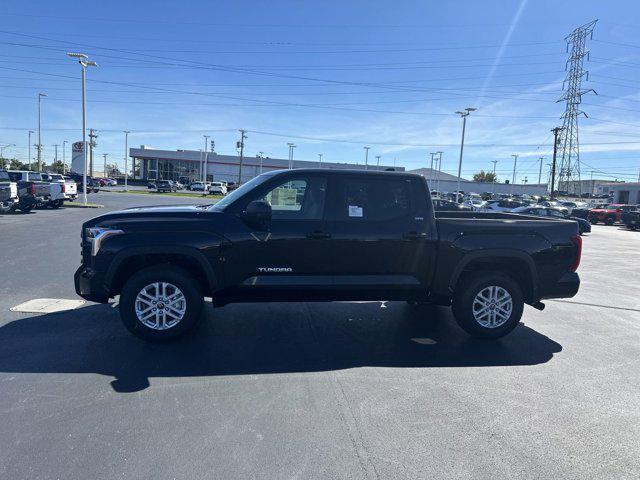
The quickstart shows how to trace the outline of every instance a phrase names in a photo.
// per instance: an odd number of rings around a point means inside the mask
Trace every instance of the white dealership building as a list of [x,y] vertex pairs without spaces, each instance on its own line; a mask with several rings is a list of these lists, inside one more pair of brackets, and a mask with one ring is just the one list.
[[[224,155],[210,152],[206,153],[192,150],[160,150],[147,147],[143,145],[139,148],[130,148],[129,152],[133,163],[134,178],[146,180],[177,180],[182,177],[186,177],[193,181],[203,178],[202,172],[206,171],[206,177],[208,181],[238,182],[240,173],[240,156]],[[277,170],[284,170],[289,168],[289,160],[266,157],[244,156],[242,163],[242,174],[241,184],[262,173]],[[322,161],[321,168],[340,169],[365,169],[365,165],[329,162]],[[291,168],[319,168],[319,161],[293,160]],[[392,169],[404,172],[404,168],[385,165],[378,166],[369,164],[367,168],[371,170],[381,170]]]

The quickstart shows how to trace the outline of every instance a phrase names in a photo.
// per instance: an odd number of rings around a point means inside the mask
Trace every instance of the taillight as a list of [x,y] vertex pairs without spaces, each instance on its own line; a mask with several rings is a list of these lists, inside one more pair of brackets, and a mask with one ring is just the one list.
[[574,272],[578,269],[581,260],[582,246],[582,239],[579,235],[575,235],[571,237],[571,241],[574,245],[576,247],[576,251],[574,260],[569,267],[569,271]]
[[61,191],[62,193],[66,193],[66,185],[63,183],[61,183]]
[[34,196],[36,195],[36,188],[35,184],[31,184],[30,187],[30,194]]

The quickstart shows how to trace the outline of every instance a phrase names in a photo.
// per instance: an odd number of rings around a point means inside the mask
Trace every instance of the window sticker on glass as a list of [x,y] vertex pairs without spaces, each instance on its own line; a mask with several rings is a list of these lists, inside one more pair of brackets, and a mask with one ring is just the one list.
[[363,208],[358,206],[349,205],[348,208],[348,213],[349,217],[363,217]]

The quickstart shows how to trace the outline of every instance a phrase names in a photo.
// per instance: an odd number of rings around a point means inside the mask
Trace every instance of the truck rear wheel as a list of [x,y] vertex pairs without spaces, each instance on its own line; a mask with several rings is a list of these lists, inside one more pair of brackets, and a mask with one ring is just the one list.
[[160,341],[172,339],[182,335],[196,326],[200,319],[203,305],[203,296],[195,279],[183,269],[167,265],[157,265],[140,271],[131,277],[126,283],[121,291],[119,306],[121,318],[126,328],[135,335],[145,340],[152,341]]
[[523,313],[524,303],[522,291],[517,282],[507,275],[497,272],[487,272],[473,275],[456,289],[452,307],[455,319],[460,327],[475,338],[494,339],[499,338],[511,332],[518,324]]
[[613,225],[615,221],[615,217],[606,217],[604,221],[605,225],[609,226]]
[[18,207],[22,213],[29,213],[33,209],[35,205],[33,204],[23,204]]

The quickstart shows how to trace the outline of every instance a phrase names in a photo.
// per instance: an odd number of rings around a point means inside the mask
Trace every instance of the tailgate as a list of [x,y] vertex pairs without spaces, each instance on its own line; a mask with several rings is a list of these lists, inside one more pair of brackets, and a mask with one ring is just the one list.
[[69,194],[73,195],[77,194],[77,184],[74,182],[66,182],[65,185],[66,193]]

